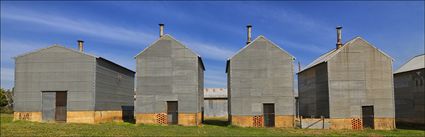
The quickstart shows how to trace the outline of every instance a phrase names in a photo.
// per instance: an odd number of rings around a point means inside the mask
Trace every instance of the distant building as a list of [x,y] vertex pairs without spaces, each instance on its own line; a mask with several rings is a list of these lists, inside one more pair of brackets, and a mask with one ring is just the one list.
[[19,120],[42,121],[61,121],[71,123],[96,123],[112,121],[120,121],[132,119],[133,111],[134,72],[110,61],[103,58],[87,54],[83,52],[83,42],[79,41],[80,52],[75,50],[56,45],[45,48],[19,56],[15,57],[15,80],[14,103],[14,119]]
[[425,110],[424,112],[425,106],[425,95],[424,97],[425,91],[425,81],[424,77],[425,73],[425,55],[424,54],[416,56],[403,65],[396,71],[394,73],[395,100],[396,120],[397,123],[422,124],[425,124]]
[[247,45],[240,50],[234,55],[227,60],[226,72],[228,76],[228,82],[227,86],[228,90],[229,106],[229,119],[232,125],[247,127],[293,127],[294,123],[294,95],[293,87],[294,83],[293,74],[293,63],[294,57],[263,36],[260,36],[251,42],[251,25],[248,26],[248,38]]
[[228,116],[228,106],[227,93],[227,89],[225,88],[204,88],[204,118],[227,118]]
[[319,118],[322,116],[329,119],[331,129],[358,129],[363,128],[386,129],[395,129],[394,118],[394,97],[392,71],[392,58],[372,45],[361,37],[357,37],[343,44],[341,41],[341,27],[337,27],[338,36],[337,37],[337,47],[319,57],[298,73],[299,109],[301,116],[311,118]]
[[198,125],[202,123],[203,92],[204,66],[200,56],[175,39],[170,34],[163,35],[163,25],[160,23],[160,38],[153,43],[136,56],[136,92],[136,101],[135,105],[136,123],[151,124],[167,124],[192,125]]

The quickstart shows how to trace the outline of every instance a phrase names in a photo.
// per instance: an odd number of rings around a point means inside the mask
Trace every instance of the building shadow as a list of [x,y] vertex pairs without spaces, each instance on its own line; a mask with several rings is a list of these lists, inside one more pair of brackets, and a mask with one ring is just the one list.
[[227,126],[229,125],[229,121],[228,123],[227,119],[218,119],[213,118],[209,119],[204,119],[204,122],[202,122],[206,125],[222,126]]
[[128,122],[129,123],[135,124],[134,110],[134,106],[121,106],[122,112],[122,119],[124,122]]
[[417,130],[421,130],[425,131],[425,124],[421,124],[405,123],[401,123],[397,122],[396,124],[396,128],[398,129],[402,129]]

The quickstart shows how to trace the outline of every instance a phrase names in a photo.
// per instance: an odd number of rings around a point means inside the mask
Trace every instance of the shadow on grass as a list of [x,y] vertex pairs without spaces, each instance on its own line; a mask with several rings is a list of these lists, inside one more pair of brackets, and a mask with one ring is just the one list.
[[229,124],[230,123],[226,120],[218,119],[205,119],[203,123],[207,125],[223,126],[228,126]]
[[402,129],[417,130],[424,130],[425,132],[425,126],[424,124],[420,124],[404,123],[396,123],[396,128],[398,129]]

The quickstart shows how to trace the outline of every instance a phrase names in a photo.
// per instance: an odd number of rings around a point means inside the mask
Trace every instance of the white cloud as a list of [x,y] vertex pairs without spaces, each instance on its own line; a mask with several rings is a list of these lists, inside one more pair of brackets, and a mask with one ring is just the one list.
[[209,87],[211,88],[215,87],[222,88],[226,87],[227,83],[227,79],[226,74],[224,70],[224,68],[220,68],[214,67],[206,70],[204,76],[205,74],[205,87]]
[[283,41],[285,42],[281,42],[279,43],[283,43],[284,48],[286,46],[291,48],[300,50],[313,53],[322,54],[327,52],[327,50],[325,50],[324,46],[318,46],[314,44],[301,43],[290,41]]
[[224,61],[233,54],[236,52],[225,48],[222,48],[213,44],[211,44],[194,40],[191,40],[186,42],[188,47],[189,47],[197,53],[204,58],[212,59],[215,60]]
[[3,68],[2,66],[1,71],[1,88],[4,88],[9,89],[13,87],[14,77],[14,69],[8,68]]
[[22,54],[44,47],[49,46],[49,44],[47,44],[36,42],[31,41],[13,40],[6,40],[2,39],[0,42],[1,48],[1,62],[2,66],[4,63],[9,63],[13,61],[13,57],[15,57]]
[[63,31],[77,33],[81,33],[87,35],[109,39],[139,44],[146,44],[154,39],[154,35],[144,32],[136,31],[122,27],[117,26],[113,25],[107,25],[103,23],[96,22],[82,19],[68,18],[64,16],[54,16],[46,14],[34,12],[34,11],[30,12],[22,10],[11,10],[3,12],[1,17],[2,19],[18,21],[47,26],[58,31]]

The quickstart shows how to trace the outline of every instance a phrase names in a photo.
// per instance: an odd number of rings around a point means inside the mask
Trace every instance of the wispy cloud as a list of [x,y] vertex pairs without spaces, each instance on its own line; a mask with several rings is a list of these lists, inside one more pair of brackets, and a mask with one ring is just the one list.
[[1,71],[1,88],[4,88],[9,89],[13,87],[14,75],[14,69],[10,68],[3,68],[2,66]]
[[278,41],[279,43],[283,43],[283,46],[286,47],[287,47],[308,52],[319,54],[323,54],[324,53],[328,51],[323,48],[325,46],[321,46],[311,43],[301,43],[290,41]]
[[87,35],[108,39],[115,40],[132,43],[141,44],[146,44],[154,39],[153,35],[149,33],[131,30],[124,27],[120,27],[115,25],[108,25],[103,23],[87,20],[82,19],[68,18],[65,16],[58,16],[46,14],[41,13],[32,11],[31,12],[23,10],[10,10],[2,12],[1,18],[7,20],[11,20],[47,26],[57,31],[62,31],[76,33],[81,33]]
[[218,88],[225,87],[226,87],[227,83],[227,79],[226,74],[223,68],[212,67],[206,71],[205,72],[205,87],[211,87],[209,88],[216,87],[220,87]]
[[3,40],[3,38],[0,42],[1,48],[1,87],[4,88],[11,88],[13,87],[14,77],[14,62],[13,57],[23,54],[30,51],[35,50],[38,48],[46,47],[48,45],[47,44],[35,42],[12,40]]
[[195,40],[190,40],[188,41],[184,41],[185,45],[187,42],[188,47],[189,47],[193,50],[199,54],[204,58],[212,59],[213,60],[224,61],[233,54],[236,52],[232,50],[227,48],[223,48],[215,45],[218,45],[216,44],[212,44]]
[[32,51],[33,50],[51,45],[53,44],[49,44],[32,41],[18,40],[6,40],[3,39],[0,41],[1,45],[1,59],[2,67],[4,63],[9,63],[13,61],[13,59],[12,58],[21,54]]

